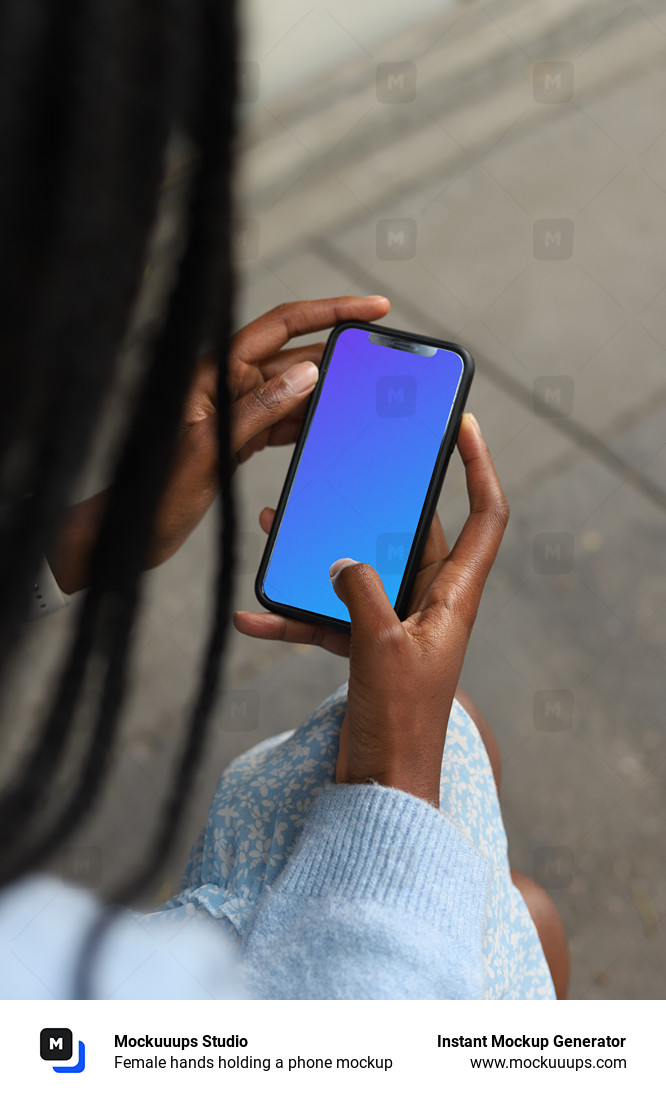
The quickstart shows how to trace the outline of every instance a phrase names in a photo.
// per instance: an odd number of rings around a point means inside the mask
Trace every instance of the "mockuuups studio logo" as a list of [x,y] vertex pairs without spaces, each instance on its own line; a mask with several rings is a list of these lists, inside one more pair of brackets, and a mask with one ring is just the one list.
[[555,261],[569,260],[573,256],[574,224],[570,219],[564,218],[537,219],[533,225],[533,253],[536,260]]
[[221,693],[219,708],[219,714],[220,728],[225,731],[236,732],[252,731],[257,729],[259,725],[259,710],[260,700],[259,693],[252,689],[236,689]]
[[413,218],[385,218],[378,221],[376,227],[376,253],[379,260],[408,260],[414,258],[416,251],[417,225]]
[[564,60],[557,60],[553,61],[542,61],[535,64],[532,71],[534,101],[541,103],[567,103],[572,100],[574,88],[574,68],[571,62]]
[[569,532],[544,532],[536,535],[533,540],[533,568],[535,573],[543,575],[557,575],[570,573],[573,569],[574,551],[574,541],[573,534]]
[[417,70],[415,63],[409,61],[401,62],[383,62],[378,64],[376,70],[376,96],[378,101],[384,103],[401,103],[414,101],[416,94]]
[[551,418],[569,417],[573,411],[574,389],[574,380],[570,376],[562,375],[545,375],[535,379],[533,386],[533,409],[536,415]]
[[575,858],[573,849],[566,846],[554,846],[552,847],[541,847],[534,850],[533,857],[533,876],[539,885],[552,889],[567,889],[571,884],[574,876]]
[[410,551],[413,537],[408,531],[400,533],[382,533],[377,536],[376,547],[376,557],[377,569],[380,573],[389,574],[402,574],[406,568],[408,556]]
[[533,722],[536,730],[546,732],[561,732],[570,730],[573,724],[574,704],[574,695],[569,689],[556,689],[537,691],[533,696]]
[[[40,1056],[44,1061],[63,1063],[72,1061],[73,1052],[73,1035],[71,1030],[67,1028],[44,1028],[40,1033]],[[85,1047],[83,1042],[79,1040],[77,1062],[73,1065],[53,1065],[52,1069],[57,1073],[81,1073],[85,1068]]]
[[410,417],[414,415],[416,407],[417,382],[414,376],[407,375],[381,376],[376,381],[376,410],[378,415],[382,417]]

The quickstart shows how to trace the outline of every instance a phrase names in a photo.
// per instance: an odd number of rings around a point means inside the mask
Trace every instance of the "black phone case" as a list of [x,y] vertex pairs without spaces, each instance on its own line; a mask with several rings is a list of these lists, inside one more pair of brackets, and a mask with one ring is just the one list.
[[255,593],[259,602],[267,609],[293,619],[326,625],[347,633],[351,632],[351,625],[344,620],[274,602],[264,592],[264,581],[291,488],[322,389],[338,336],[345,329],[352,328],[375,332],[456,352],[462,359],[463,371],[447,428],[437,458],[395,605],[396,614],[402,621],[406,616],[410,595],[451,455],[454,449],[462,416],[474,373],[474,362],[470,353],[458,344],[365,322],[350,321],[339,324],[331,331],[322,357],[318,382],[311,396],[279,500],[273,525],[266,544],[255,582]]

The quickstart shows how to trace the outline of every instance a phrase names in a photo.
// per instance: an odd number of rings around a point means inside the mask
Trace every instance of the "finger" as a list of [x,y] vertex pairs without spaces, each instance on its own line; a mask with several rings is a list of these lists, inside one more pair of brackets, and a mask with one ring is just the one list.
[[431,585],[428,594],[428,604],[435,605],[442,600],[448,603],[452,598],[469,597],[471,610],[475,615],[485,582],[498,550],[509,518],[509,510],[487,446],[475,419],[467,413],[463,418],[458,440],[458,447],[465,466],[467,487],[470,505],[470,513],[456,542],[440,572]]
[[270,612],[263,613],[257,612],[236,611],[233,615],[234,626],[241,634],[265,640],[274,640],[309,645],[315,645],[339,656],[348,657],[350,640],[348,635],[326,627],[292,620]]
[[266,446],[283,446],[295,443],[300,433],[309,394],[287,415],[276,423],[260,431],[247,442],[237,453],[237,459],[241,463]]
[[352,628],[352,638],[364,641],[374,641],[382,637],[392,637],[396,626],[402,630],[400,622],[386,595],[381,579],[377,573],[369,564],[356,562],[352,559],[340,559],[330,566],[331,579],[335,593],[348,609]]
[[435,514],[415,579],[409,603],[409,614],[412,615],[416,609],[420,606],[424,596],[432,581],[437,575],[443,563],[449,552],[448,545],[438,515]]
[[241,329],[234,339],[234,344],[243,342],[243,359],[257,364],[261,360],[275,354],[292,338],[329,328],[341,321],[354,319],[370,321],[385,315],[390,308],[389,300],[382,296],[360,297],[346,296],[335,298],[299,301],[281,304]]
[[307,360],[313,362],[319,367],[325,344],[322,340],[316,343],[283,349],[283,350],[261,362],[259,366],[263,375],[266,379],[282,373],[292,365]]
[[314,363],[298,363],[287,371],[250,391],[237,401],[232,408],[231,437],[232,453],[236,454],[246,444],[258,434],[271,426],[293,411],[314,388],[318,375],[318,369]]
[[[443,559],[448,555],[448,547],[439,517],[435,514],[421,562],[420,568],[415,583],[411,602],[413,607],[417,606],[423,594],[440,567]],[[266,535],[270,534],[275,519],[276,509],[269,507],[264,507],[261,511],[259,517],[259,523],[262,530]]]
[[264,533],[269,534],[275,518],[276,510],[269,507],[265,507],[260,511],[259,520],[260,526],[264,532]]
[[449,547],[444,533],[439,515],[435,512],[421,559],[419,568],[424,569],[433,564],[442,561],[449,553]]
[[256,453],[261,450],[267,445],[270,432],[270,428],[262,431],[255,435],[236,452],[233,455],[235,462],[240,465],[246,462]]
[[271,427],[266,442],[268,446],[282,446],[294,443],[298,438],[302,426],[305,406],[297,417],[292,416],[286,417]]

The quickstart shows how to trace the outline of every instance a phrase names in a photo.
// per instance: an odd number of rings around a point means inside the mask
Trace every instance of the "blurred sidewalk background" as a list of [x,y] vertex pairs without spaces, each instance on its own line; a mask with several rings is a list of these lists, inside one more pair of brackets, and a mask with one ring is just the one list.
[[[240,278],[239,324],[287,299],[355,293],[386,293],[394,303],[388,324],[461,341],[478,362],[470,403],[488,440],[513,512],[511,522],[483,601],[461,681],[496,730],[504,761],[503,804],[512,864],[549,888],[561,911],[573,950],[572,998],[662,998],[666,993],[666,878],[664,874],[666,594],[666,371],[666,214],[666,3],[574,0],[498,0],[447,4],[431,0],[373,5],[256,0],[248,11],[235,237]],[[167,779],[210,613],[212,516],[174,559],[148,579],[131,701],[109,796],[94,821],[53,864],[79,881],[107,885],[133,865]],[[345,662],[318,651],[233,637],[211,746],[181,844],[172,859],[159,896],[173,892],[189,845],[197,835],[219,772],[231,757],[270,733],[293,727],[347,676]],[[264,539],[256,522],[261,507],[276,503],[290,454],[260,454],[237,473],[243,535],[236,607],[254,607],[253,582]],[[35,627],[14,708],[17,728],[39,709],[34,672],[46,683],[71,620],[71,610]],[[450,539],[462,524],[467,509],[461,465],[456,459],[447,478],[438,510]]]

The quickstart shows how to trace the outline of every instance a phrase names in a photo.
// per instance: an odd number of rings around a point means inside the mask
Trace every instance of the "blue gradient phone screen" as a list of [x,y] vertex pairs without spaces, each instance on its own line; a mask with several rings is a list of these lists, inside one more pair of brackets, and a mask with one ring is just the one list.
[[278,603],[348,621],[348,610],[335,594],[329,578],[329,566],[342,556],[369,563],[380,573],[388,598],[394,606],[422,509],[463,372],[462,358],[453,351],[437,348],[434,355],[422,355],[372,343],[368,330],[344,329],[338,337],[282,519],[264,581],[265,596]]

